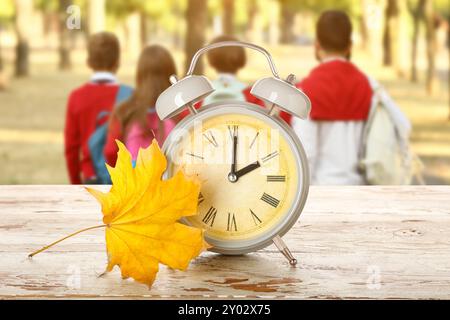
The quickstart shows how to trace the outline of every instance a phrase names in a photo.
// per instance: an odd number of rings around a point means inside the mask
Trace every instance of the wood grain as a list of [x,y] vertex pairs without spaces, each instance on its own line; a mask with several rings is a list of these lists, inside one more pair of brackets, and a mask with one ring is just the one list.
[[273,246],[252,254],[230,257],[207,252],[193,262],[186,272],[172,270],[162,266],[156,281],[151,289],[130,280],[122,280],[118,270],[100,277],[105,268],[106,260],[103,229],[92,230],[68,240],[31,259],[26,255],[36,249],[76,230],[98,224],[101,220],[100,206],[81,186],[0,186],[0,299],[25,298],[90,298],[175,299],[184,298],[203,299],[226,298],[286,298],[373,299],[428,298],[450,299],[450,186],[376,187],[312,187],[306,207],[298,222],[284,238],[299,261],[299,265],[293,269]]

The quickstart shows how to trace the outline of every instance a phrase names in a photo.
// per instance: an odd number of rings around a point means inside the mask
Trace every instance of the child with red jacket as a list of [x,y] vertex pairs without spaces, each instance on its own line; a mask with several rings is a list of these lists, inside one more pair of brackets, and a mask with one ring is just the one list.
[[311,100],[312,108],[310,114],[310,118],[306,121],[293,117],[291,124],[303,143],[309,160],[311,175],[312,184],[330,184],[335,185],[350,184],[355,185],[364,183],[364,179],[358,168],[358,156],[364,125],[369,113],[373,93],[367,76],[350,62],[352,26],[349,17],[342,11],[329,10],[321,14],[316,26],[316,37],[315,52],[320,64],[311,71],[297,86],[302,89]]
[[66,162],[71,184],[86,184],[97,182],[96,173],[92,161],[88,143],[90,137],[96,129],[99,115],[103,112],[109,113],[113,109],[120,86],[115,75],[119,65],[120,48],[118,39],[114,34],[106,32],[101,32],[91,36],[88,41],[87,49],[88,53],[87,64],[94,71],[90,81],[72,91],[68,100],[64,136]]

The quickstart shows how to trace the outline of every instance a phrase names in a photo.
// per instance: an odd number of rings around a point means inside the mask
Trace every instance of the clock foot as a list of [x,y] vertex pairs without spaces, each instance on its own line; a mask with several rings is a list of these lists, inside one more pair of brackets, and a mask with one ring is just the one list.
[[297,262],[297,261],[293,256],[291,252],[287,246],[284,242],[279,235],[276,235],[272,240],[275,245],[278,249],[286,258],[291,266],[296,266]]

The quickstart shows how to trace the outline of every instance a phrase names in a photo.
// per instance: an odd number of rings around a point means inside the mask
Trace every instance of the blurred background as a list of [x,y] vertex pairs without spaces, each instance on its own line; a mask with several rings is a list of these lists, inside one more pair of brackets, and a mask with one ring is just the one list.
[[[145,44],[157,43],[168,47],[176,59],[179,76],[183,75],[193,53],[217,35],[232,34],[243,40],[262,45],[270,51],[282,76],[294,73],[299,79],[306,75],[317,63],[314,57],[314,24],[319,14],[325,9],[342,9],[350,15],[354,27],[352,60],[362,70],[381,81],[413,123],[412,146],[425,164],[425,179],[428,184],[450,184],[449,24],[450,18],[450,0],[178,0],[125,1],[111,0],[0,0],[0,184],[55,184],[68,183],[63,152],[63,132],[66,104],[69,92],[89,79],[90,70],[86,67],[86,35],[103,30],[112,31],[118,36],[122,47],[121,66],[117,75],[122,82],[133,85],[136,59]],[[245,82],[251,83],[270,72],[263,57],[249,51],[248,64],[238,76]],[[214,78],[214,72],[205,64],[198,71]]]

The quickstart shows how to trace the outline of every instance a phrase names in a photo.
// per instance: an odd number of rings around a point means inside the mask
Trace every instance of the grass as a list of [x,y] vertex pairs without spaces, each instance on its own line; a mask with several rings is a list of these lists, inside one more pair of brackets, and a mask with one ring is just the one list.
[[[43,50],[33,53],[31,64],[31,76],[23,79],[11,79],[8,89],[0,92],[0,184],[63,184],[68,182],[63,154],[63,143],[62,132],[64,124],[66,101],[70,91],[87,80],[90,72],[84,65],[85,57],[83,52],[77,51],[73,53],[74,68],[69,72],[57,71],[56,52]],[[412,142],[413,148],[419,155],[425,164],[425,178],[428,184],[450,184],[450,135],[449,106],[448,77],[441,79],[441,88],[432,97],[426,94],[423,83],[412,83],[404,78],[398,78],[391,69],[381,67],[373,63],[371,58],[360,52],[355,52],[354,61],[361,68],[381,81],[413,123]],[[306,75],[315,64],[313,49],[309,47],[278,46],[270,49],[280,73],[283,77],[290,73],[294,73],[300,78]],[[270,71],[263,57],[251,52],[247,67],[240,73],[240,77],[249,83],[261,77],[268,75]],[[132,85],[135,60],[124,56],[119,74],[120,80]],[[438,60],[438,68],[443,75],[448,74],[448,58],[444,57]],[[12,73],[12,50],[5,53],[7,73]],[[176,60],[179,64],[180,71],[183,61],[181,51],[173,50]],[[207,68],[206,75],[213,77],[213,72]]]

